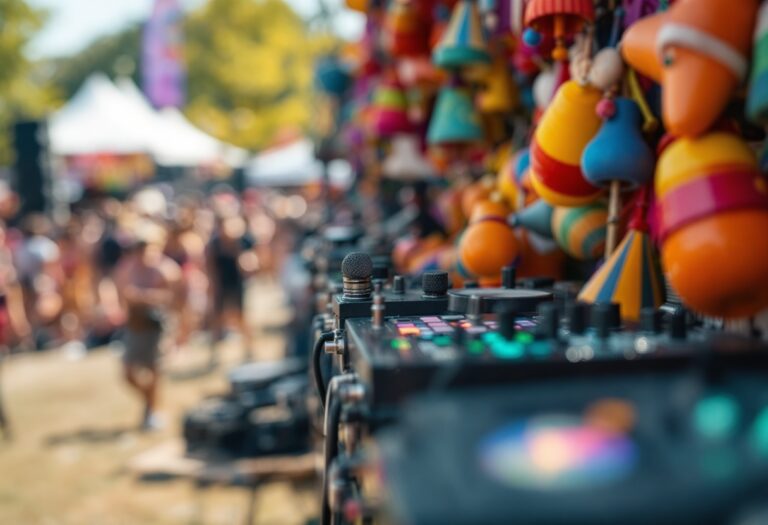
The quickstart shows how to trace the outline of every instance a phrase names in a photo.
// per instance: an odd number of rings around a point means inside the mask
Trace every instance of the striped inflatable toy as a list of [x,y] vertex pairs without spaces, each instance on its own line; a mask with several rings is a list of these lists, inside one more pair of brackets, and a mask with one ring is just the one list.
[[604,251],[606,234],[607,209],[604,203],[600,202],[586,206],[573,208],[561,207],[556,207],[552,215],[552,229],[554,237],[560,247],[570,256],[580,260],[596,259],[602,256]]

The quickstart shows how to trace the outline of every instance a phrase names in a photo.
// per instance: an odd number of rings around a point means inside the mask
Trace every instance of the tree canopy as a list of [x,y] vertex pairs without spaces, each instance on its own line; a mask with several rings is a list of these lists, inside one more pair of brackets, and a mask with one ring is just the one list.
[[53,94],[25,54],[25,47],[44,22],[45,13],[32,8],[22,0],[0,0],[0,166],[9,164],[13,161],[10,145],[11,136],[10,127],[15,119],[39,118],[51,107],[54,101]]

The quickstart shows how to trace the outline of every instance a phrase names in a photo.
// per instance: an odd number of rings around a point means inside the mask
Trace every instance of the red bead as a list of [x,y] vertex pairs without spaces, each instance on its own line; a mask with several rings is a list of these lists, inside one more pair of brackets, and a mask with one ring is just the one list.
[[604,98],[597,104],[596,111],[597,115],[603,119],[609,119],[613,117],[616,113],[616,109],[615,104],[613,100],[609,98]]

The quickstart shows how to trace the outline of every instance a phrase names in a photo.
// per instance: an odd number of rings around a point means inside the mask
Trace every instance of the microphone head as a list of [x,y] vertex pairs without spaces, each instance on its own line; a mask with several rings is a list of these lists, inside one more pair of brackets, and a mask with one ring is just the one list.
[[351,252],[343,259],[341,267],[343,277],[349,279],[358,280],[362,280],[371,278],[373,271],[373,265],[371,257],[367,254],[363,252]]

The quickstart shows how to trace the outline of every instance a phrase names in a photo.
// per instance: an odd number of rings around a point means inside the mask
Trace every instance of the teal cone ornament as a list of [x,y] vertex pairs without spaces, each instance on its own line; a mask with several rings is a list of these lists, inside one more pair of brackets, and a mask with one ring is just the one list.
[[491,60],[487,47],[478,10],[473,0],[460,0],[455,7],[448,27],[433,52],[433,62],[439,67],[446,69],[457,69],[482,64],[489,64]]
[[522,227],[528,230],[548,239],[554,238],[551,225],[554,208],[542,199],[540,199],[521,210],[512,216],[511,221],[513,226],[518,227]]
[[479,118],[470,95],[469,89],[452,85],[447,85],[441,89],[430,121],[427,136],[427,141],[429,145],[468,143],[482,140],[483,134]]

